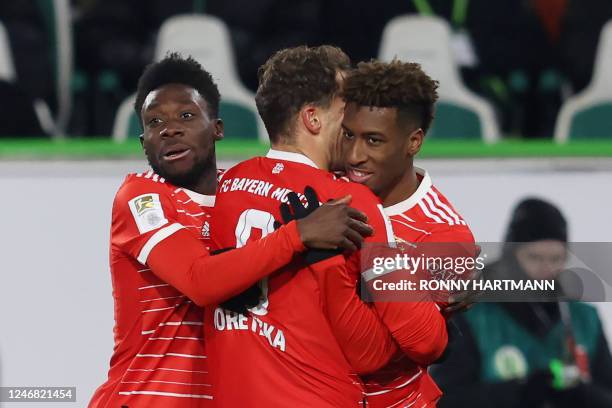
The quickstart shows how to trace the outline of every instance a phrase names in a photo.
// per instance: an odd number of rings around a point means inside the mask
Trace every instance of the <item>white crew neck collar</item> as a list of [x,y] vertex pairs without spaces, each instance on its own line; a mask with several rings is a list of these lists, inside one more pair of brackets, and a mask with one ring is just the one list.
[[401,214],[412,208],[420,202],[426,195],[432,186],[432,183],[429,175],[427,171],[418,167],[414,167],[416,174],[422,176],[421,181],[416,191],[409,197],[403,201],[393,205],[384,208],[385,214],[389,216]]
[[308,165],[315,168],[319,168],[312,160],[303,154],[295,152],[279,151],[281,150],[270,149],[266,155],[267,158],[280,160],[287,161],[295,162]]

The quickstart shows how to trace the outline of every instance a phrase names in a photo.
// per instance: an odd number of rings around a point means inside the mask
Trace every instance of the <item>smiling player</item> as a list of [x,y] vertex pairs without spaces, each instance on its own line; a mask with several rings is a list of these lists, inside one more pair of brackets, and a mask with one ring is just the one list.
[[[474,238],[466,223],[444,195],[434,186],[428,173],[424,170],[413,166],[414,157],[419,151],[433,119],[435,103],[437,99],[437,84],[423,72],[418,64],[406,63],[395,60],[389,63],[374,61],[361,64],[346,77],[344,97],[347,103],[343,124],[344,130],[343,144],[345,173],[350,180],[368,186],[382,201],[385,213],[390,217],[396,241],[403,243],[422,243],[429,250],[446,252],[441,256],[474,257]],[[386,367],[371,375],[364,377],[369,408],[414,406],[423,407],[434,407],[441,393],[429,375],[425,366],[400,355]],[[443,244],[436,248],[438,243],[459,243],[451,246]]]
[[114,349],[107,381],[97,389],[89,405],[93,408],[144,407],[154,408],[193,407],[210,406],[215,391],[209,379],[207,357],[202,332],[203,306],[223,301],[239,293],[260,279],[286,264],[307,246],[321,248],[342,246],[348,239],[357,239],[351,227],[362,223],[350,219],[346,204],[324,205],[306,218],[289,223],[267,237],[238,249],[214,256],[209,256],[211,233],[209,225],[217,184],[217,173],[214,143],[223,137],[223,124],[218,118],[219,93],[211,77],[195,60],[174,54],[147,68],[139,82],[135,108],[143,126],[142,146],[152,170],[127,176],[114,199],[112,214],[110,261],[115,308]]

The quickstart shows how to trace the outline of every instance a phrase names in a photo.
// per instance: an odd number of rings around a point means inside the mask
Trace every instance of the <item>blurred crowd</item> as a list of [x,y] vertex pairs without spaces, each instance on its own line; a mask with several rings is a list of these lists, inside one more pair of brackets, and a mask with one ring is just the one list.
[[[153,57],[157,31],[164,20],[173,15],[187,13],[207,13],[220,18],[229,26],[240,77],[247,88],[255,90],[257,69],[275,50],[300,44],[334,44],[344,49],[355,62],[377,57],[383,28],[395,16],[411,13],[435,15],[448,20],[462,44],[457,52],[464,81],[470,89],[486,98],[494,105],[503,134],[531,138],[552,136],[556,116],[563,100],[582,89],[589,83],[601,28],[612,16],[612,0],[386,0],[375,4],[370,0],[297,0],[289,2],[278,0],[172,0],[70,0],[75,70],[70,85],[74,101],[67,132],[74,136],[110,135],[117,106],[135,90],[138,76]],[[1,97],[19,101],[43,99],[54,112],[54,62],[52,50],[54,39],[49,30],[49,10],[44,0],[13,0],[0,3],[0,20],[7,29],[18,79],[15,85],[0,83]],[[44,134],[32,123],[33,129],[11,129],[9,123],[0,116],[0,134]],[[35,114],[15,103],[0,114],[4,118]]]

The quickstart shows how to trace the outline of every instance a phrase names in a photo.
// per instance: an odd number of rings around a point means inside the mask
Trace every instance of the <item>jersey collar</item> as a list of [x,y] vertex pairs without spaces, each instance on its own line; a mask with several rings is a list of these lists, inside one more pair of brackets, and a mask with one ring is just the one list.
[[385,214],[389,216],[401,214],[405,212],[413,207],[419,203],[425,196],[432,186],[432,183],[429,175],[427,171],[421,168],[415,167],[416,174],[422,177],[421,181],[416,191],[409,197],[405,200],[391,206],[384,208]]
[[195,202],[201,206],[208,207],[214,207],[215,203],[215,195],[206,195],[202,194],[183,188],[181,189]]
[[308,165],[315,168],[319,167],[310,159],[306,156],[300,153],[283,151],[272,149],[270,149],[266,156],[267,158],[300,163]]

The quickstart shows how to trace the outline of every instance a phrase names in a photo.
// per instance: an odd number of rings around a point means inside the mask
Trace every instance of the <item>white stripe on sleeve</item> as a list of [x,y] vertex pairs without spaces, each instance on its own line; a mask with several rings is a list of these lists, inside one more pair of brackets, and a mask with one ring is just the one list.
[[163,240],[176,232],[184,227],[180,224],[174,223],[160,229],[152,235],[142,248],[139,254],[137,259],[141,264],[145,265],[148,257],[150,253],[157,244]]

